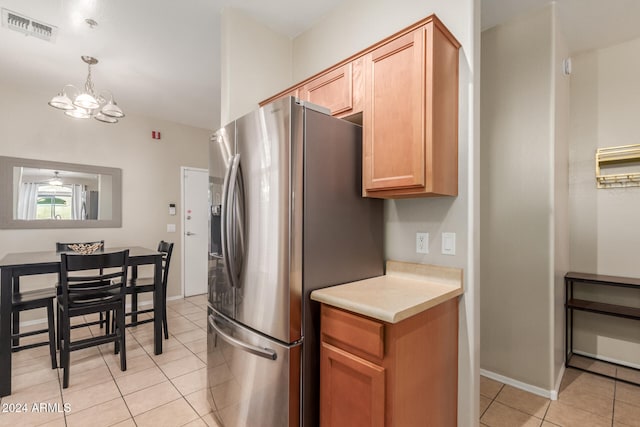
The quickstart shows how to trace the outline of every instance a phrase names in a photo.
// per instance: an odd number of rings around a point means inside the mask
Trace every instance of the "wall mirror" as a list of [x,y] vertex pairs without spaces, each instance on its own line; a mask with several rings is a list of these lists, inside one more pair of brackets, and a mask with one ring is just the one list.
[[0,228],[5,229],[76,228],[85,228],[122,227],[121,193],[122,181],[121,169],[95,166],[0,156],[0,190],[4,201],[0,205]]

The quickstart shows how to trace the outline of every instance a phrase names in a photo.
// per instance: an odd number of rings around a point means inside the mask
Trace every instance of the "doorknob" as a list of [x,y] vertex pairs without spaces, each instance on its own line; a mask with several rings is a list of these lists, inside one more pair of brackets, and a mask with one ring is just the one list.
[[186,235],[189,236],[195,235],[196,234],[189,231],[188,232],[187,230]]

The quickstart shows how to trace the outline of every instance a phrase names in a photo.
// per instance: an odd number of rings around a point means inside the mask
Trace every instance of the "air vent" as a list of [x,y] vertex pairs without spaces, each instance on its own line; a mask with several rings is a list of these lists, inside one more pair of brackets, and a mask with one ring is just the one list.
[[32,36],[54,43],[57,35],[57,27],[41,22],[35,20],[31,18],[21,14],[2,8],[2,26],[12,30],[20,32],[28,36]]

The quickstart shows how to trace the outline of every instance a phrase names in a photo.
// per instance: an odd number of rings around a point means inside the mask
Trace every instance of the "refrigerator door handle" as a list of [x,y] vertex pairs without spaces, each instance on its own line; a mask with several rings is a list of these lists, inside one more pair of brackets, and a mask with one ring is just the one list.
[[[233,232],[233,226],[238,218],[233,217],[234,204],[236,190],[236,186],[240,164],[240,154],[236,154],[233,159],[229,177],[227,194],[226,195],[227,200],[226,209],[226,221],[224,225],[226,238],[227,260],[228,270],[232,287],[237,287],[237,283],[238,273],[236,269],[236,261],[235,256],[236,254],[235,243],[232,251],[229,244],[234,239]],[[233,259],[229,256],[233,253]]]
[[[221,243],[222,257],[224,260],[224,264],[227,275],[233,287],[233,282],[232,273],[229,264],[230,264],[228,242],[228,223],[230,222],[227,207],[229,203],[229,195],[230,177],[232,170],[231,164],[226,172],[223,184],[222,205],[226,208],[221,210]],[[230,163],[233,164],[234,157],[232,157]]]
[[217,325],[213,316],[209,314],[208,319],[209,323],[219,336],[233,346],[238,348],[249,353],[268,359],[273,360],[277,360],[277,354],[274,350],[267,348],[261,348],[244,342],[233,337],[222,331],[218,325]]
[[[232,245],[233,243],[233,255],[234,267],[241,270],[244,262],[245,252],[245,195],[242,165],[239,164],[237,170],[236,188],[234,188],[234,206],[235,210],[234,221],[234,225],[237,230],[237,235],[234,231]],[[242,287],[242,282],[236,284],[236,288]],[[239,278],[240,274],[238,271],[236,278]],[[235,196],[237,193],[237,199]]]

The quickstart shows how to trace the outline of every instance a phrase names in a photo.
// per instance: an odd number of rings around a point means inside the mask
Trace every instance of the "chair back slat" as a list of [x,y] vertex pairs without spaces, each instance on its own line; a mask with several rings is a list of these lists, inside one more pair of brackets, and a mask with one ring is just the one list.
[[94,275],[70,276],[68,276],[68,280],[71,284],[71,282],[79,282],[81,281],[86,282],[93,281],[97,281],[116,278],[121,276],[121,274],[118,270],[114,272],[110,272]]
[[110,292],[118,289],[122,285],[119,283],[115,283],[106,281],[108,282],[94,282],[72,285],[69,286],[69,306],[75,306],[93,304],[102,304],[106,302],[117,300],[121,298],[118,292]]
[[98,304],[103,304],[111,301],[124,300],[129,261],[128,250],[117,252],[85,255],[64,253],[61,254],[61,282],[63,301],[63,305],[66,309]]
[[[74,254],[60,254],[62,255],[66,255],[67,260],[67,271],[75,271],[98,270],[101,268],[120,268],[122,260],[122,252],[117,252],[99,253],[86,255]],[[101,276],[104,273],[100,273]]]

